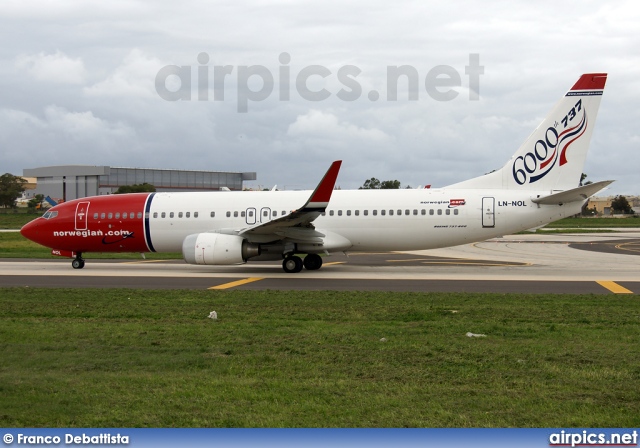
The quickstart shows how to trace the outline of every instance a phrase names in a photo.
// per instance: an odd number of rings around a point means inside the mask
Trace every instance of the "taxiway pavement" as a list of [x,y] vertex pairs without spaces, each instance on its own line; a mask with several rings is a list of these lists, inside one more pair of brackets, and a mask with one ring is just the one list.
[[456,247],[423,251],[340,255],[327,257],[321,270],[289,274],[283,273],[280,262],[256,262],[238,266],[199,266],[189,265],[180,260],[108,260],[88,259],[84,269],[73,270],[68,259],[46,260],[0,259],[0,282],[1,286],[91,288],[203,289],[360,290],[403,291],[458,291],[475,292],[640,294],[640,231],[625,231],[612,233],[527,235],[514,235]]

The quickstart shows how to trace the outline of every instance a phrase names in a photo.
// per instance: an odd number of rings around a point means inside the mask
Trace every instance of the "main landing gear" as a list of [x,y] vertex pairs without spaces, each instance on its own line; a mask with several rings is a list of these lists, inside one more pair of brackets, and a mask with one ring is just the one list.
[[301,271],[303,267],[309,270],[318,270],[322,265],[322,257],[317,254],[309,254],[304,258],[304,262],[300,257],[294,255],[292,256],[287,256],[283,261],[283,270],[288,273],[297,273]]
[[85,265],[85,260],[81,257],[81,253],[78,253],[72,262],[72,267],[75,269],[82,269]]

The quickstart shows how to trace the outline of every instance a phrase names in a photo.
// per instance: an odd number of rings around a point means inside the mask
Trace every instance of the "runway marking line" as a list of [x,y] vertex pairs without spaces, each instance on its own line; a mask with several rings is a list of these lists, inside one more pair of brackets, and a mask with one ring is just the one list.
[[395,252],[391,251],[393,252],[350,252],[346,255],[349,257],[354,256],[359,256],[378,255],[387,255],[395,253],[399,254],[403,254],[403,252]]
[[210,290],[214,290],[227,289],[235,287],[254,282],[259,281],[264,279],[265,278],[255,277],[251,277],[249,278],[243,279],[215,286],[208,288]]
[[143,260],[127,262],[123,262],[120,264],[133,264],[148,263],[152,263],[165,262],[172,261],[174,260],[167,259],[165,260]]
[[[635,246],[640,244],[636,241],[631,241],[633,242],[630,242],[619,244],[615,246],[616,249],[623,250],[631,252],[640,252],[640,247],[638,248],[633,247]],[[633,246],[629,249],[622,246]]]
[[493,267],[528,267],[533,265],[530,263],[524,263],[512,262],[518,264],[508,264],[496,262],[497,263],[479,262],[442,262],[430,261],[426,261],[421,264],[440,265],[459,265]]
[[422,264],[439,265],[461,265],[484,266],[498,266],[502,267],[506,266],[521,267],[525,267],[532,266],[532,263],[518,262],[497,262],[493,263],[480,260],[468,259],[451,259],[450,261],[444,260],[430,260],[423,258],[418,258],[414,259],[394,260],[390,259],[385,261],[392,263],[411,262],[421,262]]
[[597,281],[595,282],[612,292],[616,294],[633,294],[633,292],[616,283],[617,282],[609,281]]
[[347,262],[329,262],[327,263],[323,263],[323,267],[326,266],[342,264],[344,264]]

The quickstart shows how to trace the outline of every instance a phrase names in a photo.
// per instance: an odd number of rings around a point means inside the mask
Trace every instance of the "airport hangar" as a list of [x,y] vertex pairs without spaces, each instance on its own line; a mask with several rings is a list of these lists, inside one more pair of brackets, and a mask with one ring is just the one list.
[[120,186],[148,183],[154,186],[158,192],[186,191],[222,191],[226,190],[239,191],[243,190],[243,182],[257,179],[256,172],[225,172],[178,170],[79,165],[62,165],[23,169],[23,176],[37,178],[37,187],[29,193],[32,195],[39,194],[64,201],[91,196],[105,195],[114,193]]

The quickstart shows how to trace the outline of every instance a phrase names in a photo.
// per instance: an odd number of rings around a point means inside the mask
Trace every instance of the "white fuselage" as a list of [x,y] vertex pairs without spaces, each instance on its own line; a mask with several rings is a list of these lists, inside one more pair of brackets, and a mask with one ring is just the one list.
[[[531,198],[550,193],[535,191],[436,189],[406,190],[335,190],[325,213],[313,222],[315,229],[323,234],[339,238],[325,238],[322,251],[353,251],[418,250],[458,245],[482,240],[542,225],[580,212],[581,203],[577,202],[561,206],[539,205],[532,202]],[[149,215],[149,227],[152,244],[156,252],[180,252],[184,238],[188,235],[203,232],[219,232],[230,233],[278,218],[302,206],[309,195],[309,191],[276,192],[262,192],[196,193],[157,193],[153,199]]]

